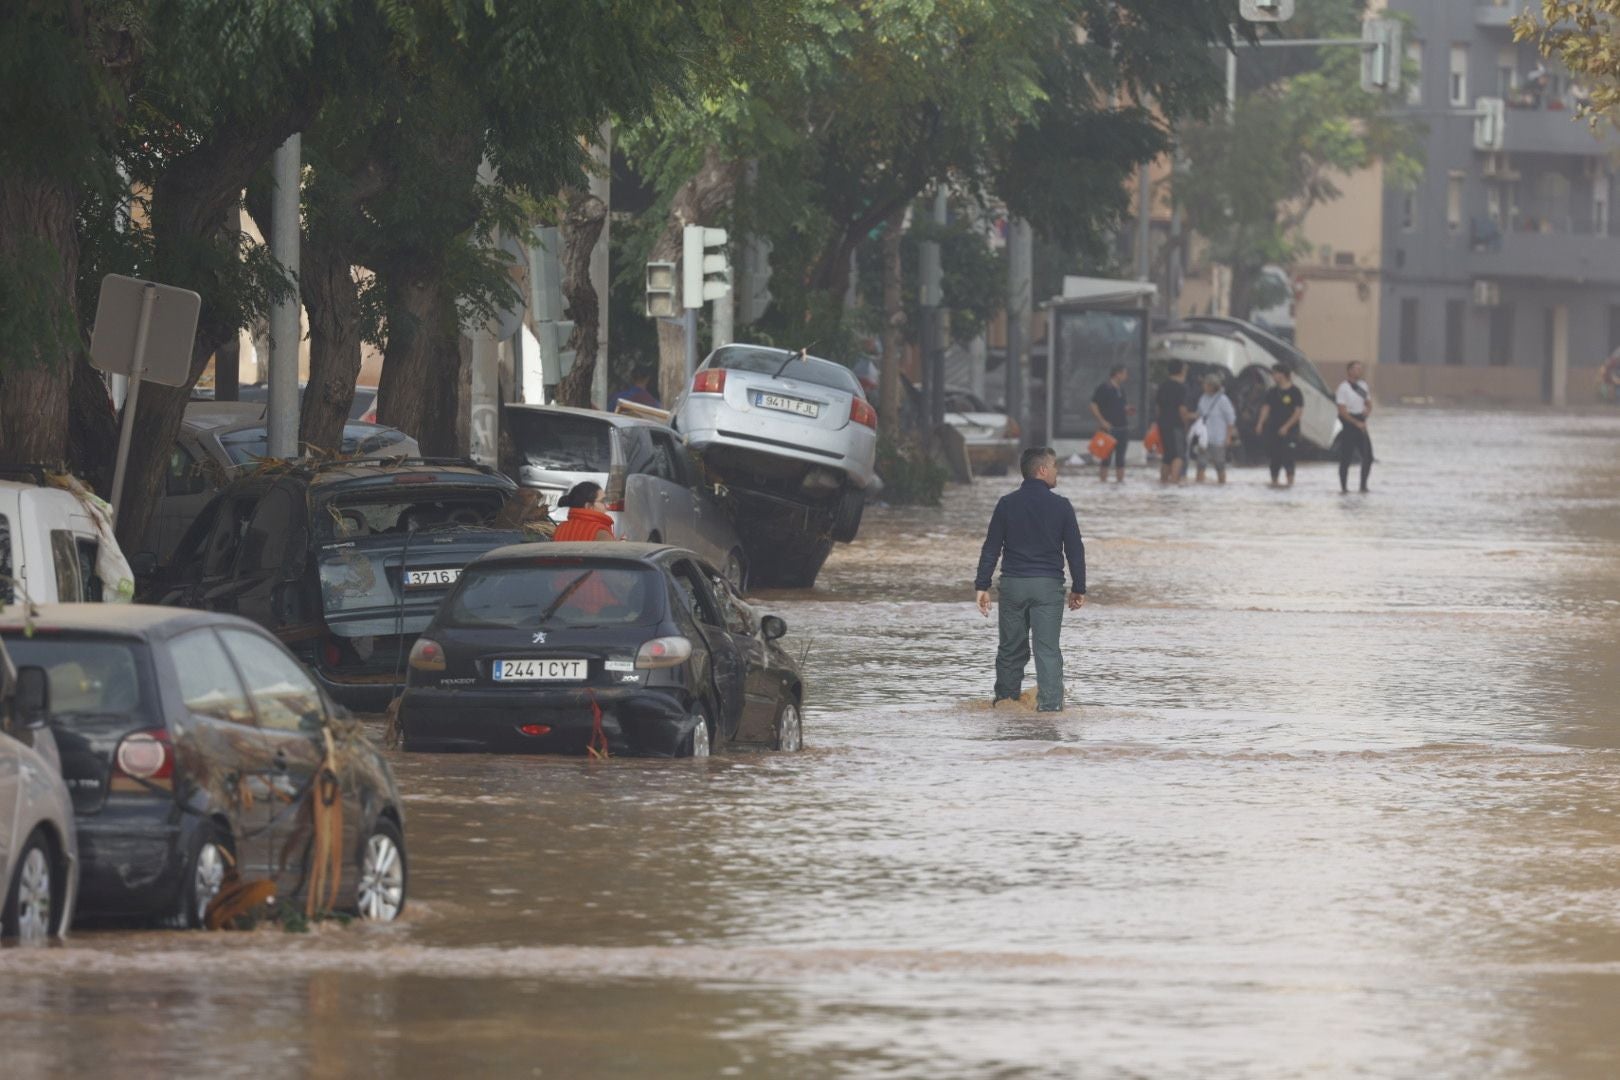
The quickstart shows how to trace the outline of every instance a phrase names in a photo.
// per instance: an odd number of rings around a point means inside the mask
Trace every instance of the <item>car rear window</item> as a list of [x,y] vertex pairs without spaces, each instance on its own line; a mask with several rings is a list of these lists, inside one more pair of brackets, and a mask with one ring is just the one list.
[[505,490],[492,487],[468,489],[446,489],[442,487],[414,492],[405,484],[379,490],[375,488],[329,499],[315,516],[317,538],[323,542],[393,536],[402,539],[409,533],[423,534],[459,528],[487,528],[492,526],[507,497]]
[[515,449],[527,464],[535,467],[582,472],[607,473],[611,466],[611,423],[591,417],[513,409],[505,413],[508,429]]
[[710,368],[721,368],[777,376],[823,385],[864,398],[859,382],[851,371],[838,364],[813,357],[791,359],[781,351],[747,348],[727,347],[716,351],[703,366]]
[[[341,454],[345,456],[374,455],[406,440],[407,436],[397,429],[364,422],[350,422],[344,426]],[[220,442],[234,465],[245,465],[268,455],[266,429],[261,427],[240,430],[221,435]]]
[[662,575],[650,568],[618,562],[543,561],[525,565],[505,565],[469,568],[441,611],[440,624],[461,628],[505,628],[532,631],[554,628],[645,624],[656,620],[662,609]]
[[86,727],[117,729],[128,727],[130,719],[143,713],[150,693],[145,688],[143,646],[132,642],[89,639],[79,636],[39,633],[32,637],[7,632],[4,643],[16,666],[37,666],[46,669],[50,690],[50,708],[53,719],[74,730]]

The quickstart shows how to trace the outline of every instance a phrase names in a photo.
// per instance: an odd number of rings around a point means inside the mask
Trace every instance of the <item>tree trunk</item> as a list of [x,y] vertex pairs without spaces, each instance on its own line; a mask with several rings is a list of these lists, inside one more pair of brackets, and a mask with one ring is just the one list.
[[0,342],[0,460],[58,465],[67,459],[69,395],[75,361],[84,348],[79,333],[76,281],[79,263],[79,245],[74,220],[80,196],[74,186],[20,171],[0,176],[0,269],[0,283],[17,294],[0,296],[5,303],[4,323],[22,322],[25,336],[37,342],[37,348],[19,349],[14,342]]
[[563,289],[567,307],[567,317],[575,323],[567,347],[574,350],[575,357],[572,368],[559,385],[557,399],[559,404],[586,407],[591,405],[591,391],[597,357],[601,299],[597,296],[591,280],[592,254],[606,222],[607,210],[603,201],[586,191],[573,191],[563,226],[564,246],[562,265]]
[[317,233],[306,234],[301,247],[300,290],[309,320],[310,362],[308,386],[301,399],[299,441],[314,450],[336,454],[341,450],[343,429],[347,422],[362,361],[360,298],[347,253]]
[[[416,437],[425,455],[454,456],[453,406],[460,366],[459,348],[452,336],[449,355],[442,352],[444,334],[441,328],[447,304],[442,270],[401,261],[376,268],[387,301],[387,338],[378,396],[378,421]],[[450,394],[449,425],[442,422],[447,413],[437,398]],[[448,369],[452,378],[443,379],[443,369]]]
[[70,391],[68,434],[68,462],[70,471],[81,478],[100,494],[109,495],[115,461],[119,430],[117,413],[114,409],[104,376],[89,365],[88,356],[82,354],[75,360]]
[[902,231],[906,212],[903,207],[890,215],[881,241],[882,271],[883,330],[878,413],[881,433],[892,440],[898,437],[901,427],[902,398],[900,380],[900,367],[904,344],[903,329],[906,320],[903,304]]
[[[702,166],[675,193],[664,228],[655,242],[649,257],[658,261],[677,261],[682,249],[682,229],[689,224],[712,224],[715,217],[729,205],[744,168],[744,162],[722,159],[717,148],[711,146],[706,150]],[[659,398],[670,407],[686,387],[684,335],[680,326],[659,322],[658,327],[659,351]]]

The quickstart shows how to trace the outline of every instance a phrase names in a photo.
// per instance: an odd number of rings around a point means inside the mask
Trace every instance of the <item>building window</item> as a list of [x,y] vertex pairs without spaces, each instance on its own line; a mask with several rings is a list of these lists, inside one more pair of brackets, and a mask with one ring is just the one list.
[[1509,46],[1499,49],[1497,68],[1497,96],[1508,98],[1512,96],[1512,92],[1518,88],[1517,57],[1517,49]]
[[1401,230],[1411,232],[1415,230],[1417,217],[1416,208],[1416,194],[1409,191],[1401,194],[1400,212]]
[[1445,318],[1445,361],[1447,365],[1458,366],[1464,364],[1464,322],[1466,307],[1465,302],[1459,298],[1446,301]]
[[1449,100],[1452,106],[1466,106],[1468,102],[1468,46],[1464,44],[1455,44],[1450,47],[1448,76]]
[[1423,60],[1423,41],[1410,41],[1405,48],[1410,77],[1406,84],[1406,100],[1408,105],[1416,106],[1422,104]]
[[1448,177],[1446,204],[1446,215],[1448,228],[1453,231],[1461,229],[1463,214],[1464,175],[1453,171]]
[[1610,177],[1605,173],[1600,172],[1593,181],[1592,208],[1592,231],[1594,235],[1603,236],[1608,235],[1610,226],[1609,202],[1610,194]]
[[1406,298],[1401,301],[1399,328],[1399,348],[1398,361],[1403,364],[1414,364],[1418,362],[1418,321],[1419,311],[1417,298]]
[[1513,348],[1514,312],[1511,305],[1502,304],[1491,309],[1490,322],[1490,343],[1489,358],[1491,366],[1506,366],[1512,363]]

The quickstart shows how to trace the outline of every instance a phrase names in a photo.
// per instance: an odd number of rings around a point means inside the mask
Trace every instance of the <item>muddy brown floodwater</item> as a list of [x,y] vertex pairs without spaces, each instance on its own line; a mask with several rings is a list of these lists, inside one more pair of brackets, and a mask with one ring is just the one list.
[[1064,624],[1070,711],[1056,716],[987,709],[995,628],[970,606],[973,560],[1001,480],[950,491],[943,510],[870,511],[858,544],[836,552],[815,591],[767,596],[808,658],[807,752],[736,755],[704,763],[397,756],[412,864],[412,904],[400,925],[285,934],[77,933],[65,948],[0,953],[5,1076],[974,1076],[1611,1076],[1620,1071],[1620,668],[1620,417],[1390,410],[1379,418],[1373,496],[1340,498],[1331,465],[1305,465],[1293,493],[1268,491],[1258,470],[1238,470],[1228,488],[1162,490],[1138,470],[1121,489],[1078,471],[1063,476],[1088,540],[1092,602]]

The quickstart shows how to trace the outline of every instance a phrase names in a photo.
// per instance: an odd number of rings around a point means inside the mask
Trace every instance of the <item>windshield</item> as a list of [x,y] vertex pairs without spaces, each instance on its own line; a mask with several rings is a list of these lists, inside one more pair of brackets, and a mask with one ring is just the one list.
[[[408,436],[396,429],[363,422],[352,422],[345,425],[340,452],[343,456],[374,455],[387,448],[405,442]],[[220,440],[233,465],[244,465],[267,456],[267,435],[265,427],[244,429],[221,435]]]
[[527,464],[539,468],[607,474],[611,467],[611,422],[593,417],[512,409],[505,413],[508,430],[516,450]]
[[391,537],[402,541],[407,534],[437,532],[458,528],[490,528],[505,502],[506,491],[492,487],[456,490],[434,489],[411,492],[408,486],[396,485],[380,490],[374,488],[329,500],[323,511],[314,515],[318,539],[324,542],[382,537]]
[[531,631],[554,627],[591,627],[644,624],[656,620],[661,612],[661,575],[648,567],[618,563],[580,561],[469,568],[459,588],[446,601],[440,620],[446,626],[462,628],[506,628]]
[[69,722],[70,727],[79,726],[72,721],[93,718],[124,720],[143,711],[144,694],[139,651],[145,647],[131,643],[93,640],[40,633],[31,638],[7,633],[5,643],[16,667],[37,666],[47,671],[50,694],[50,710],[54,720]]
[[703,365],[707,368],[721,368],[783,377],[825,386],[865,398],[858,381],[850,370],[838,364],[813,357],[791,359],[788,352],[770,349],[728,346],[717,350]]

